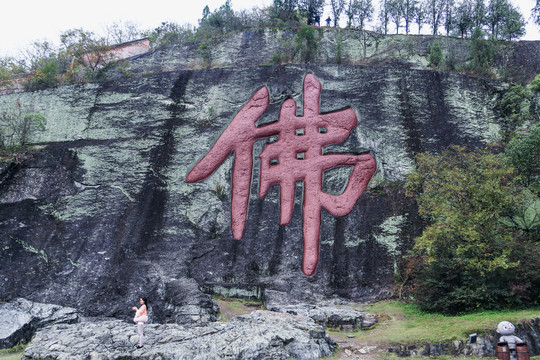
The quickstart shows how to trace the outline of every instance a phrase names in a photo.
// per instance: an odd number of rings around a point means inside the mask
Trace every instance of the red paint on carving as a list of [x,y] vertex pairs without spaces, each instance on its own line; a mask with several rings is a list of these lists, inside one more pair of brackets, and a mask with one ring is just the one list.
[[[252,155],[254,140],[277,135],[278,140],[266,146],[260,156],[261,163],[259,197],[263,198],[271,185],[280,184],[281,224],[289,224],[293,212],[295,183],[299,180],[304,180],[303,223],[304,249],[303,272],[309,276],[314,273],[318,260],[321,213],[322,206],[335,216],[343,216],[349,213],[367,186],[376,169],[375,161],[371,155],[350,155],[346,154],[322,155],[322,146],[343,142],[358,122],[354,110],[350,109],[320,115],[320,102],[321,84],[311,73],[304,78],[303,106],[303,116],[296,116],[296,102],[290,99],[283,102],[278,122],[256,128],[255,123],[269,105],[269,91],[264,87],[258,90],[231,122],[209,152],[188,174],[186,181],[193,182],[206,178],[222,163],[231,152],[235,150],[235,157],[233,171],[232,226],[234,238],[241,239],[245,227],[251,183],[251,174],[253,162]],[[354,166],[346,190],[340,195],[330,195],[322,191],[322,175],[324,170],[343,165]]]

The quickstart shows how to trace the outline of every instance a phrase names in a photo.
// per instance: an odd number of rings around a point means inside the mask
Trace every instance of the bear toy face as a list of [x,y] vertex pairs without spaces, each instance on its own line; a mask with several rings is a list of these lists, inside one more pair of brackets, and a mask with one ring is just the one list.
[[513,334],[515,330],[515,326],[511,323],[507,321],[503,321],[498,324],[497,331],[500,334],[504,336],[505,335],[511,335]]

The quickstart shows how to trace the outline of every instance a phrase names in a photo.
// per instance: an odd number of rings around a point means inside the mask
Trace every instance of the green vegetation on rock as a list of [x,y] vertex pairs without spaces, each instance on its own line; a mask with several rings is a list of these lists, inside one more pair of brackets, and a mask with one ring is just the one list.
[[414,247],[409,257],[409,274],[412,279],[412,293],[416,302],[426,310],[455,314],[483,309],[499,309],[532,305],[538,297],[540,262],[540,249],[533,234],[525,231],[518,232],[499,220],[518,209],[522,201],[522,190],[512,180],[516,171],[506,163],[503,156],[479,150],[468,152],[465,148],[453,146],[439,155],[426,153],[417,156],[417,169],[409,176],[407,187],[410,194],[416,196],[420,214],[426,219],[427,225],[420,237],[416,239]]
[[0,106],[0,154],[11,154],[19,151],[23,151],[27,149],[31,141],[32,135],[36,132],[45,130],[47,119],[40,113],[33,111],[33,107],[22,103],[17,99],[14,103],[6,102]]

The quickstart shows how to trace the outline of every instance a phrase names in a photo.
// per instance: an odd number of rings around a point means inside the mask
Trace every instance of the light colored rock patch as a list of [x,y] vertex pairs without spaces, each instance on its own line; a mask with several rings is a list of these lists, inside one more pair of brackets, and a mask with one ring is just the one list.
[[394,260],[394,271],[397,271],[397,257],[401,254],[398,248],[399,244],[399,240],[402,226],[406,219],[406,215],[399,215],[387,218],[379,227],[381,230],[381,234],[374,234],[374,238],[377,242],[385,247]]

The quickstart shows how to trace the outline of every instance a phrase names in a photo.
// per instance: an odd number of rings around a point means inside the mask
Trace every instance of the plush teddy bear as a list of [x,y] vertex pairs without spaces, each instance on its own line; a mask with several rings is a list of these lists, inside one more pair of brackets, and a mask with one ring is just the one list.
[[515,326],[511,323],[507,321],[503,321],[498,324],[497,330],[497,334],[498,333],[502,335],[499,340],[500,342],[504,342],[508,343],[508,347],[510,351],[511,360],[516,360],[516,343],[522,343],[523,341],[518,337],[513,334],[515,330]]

